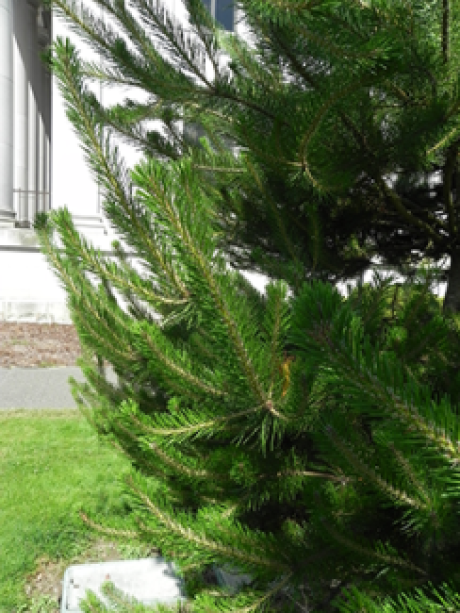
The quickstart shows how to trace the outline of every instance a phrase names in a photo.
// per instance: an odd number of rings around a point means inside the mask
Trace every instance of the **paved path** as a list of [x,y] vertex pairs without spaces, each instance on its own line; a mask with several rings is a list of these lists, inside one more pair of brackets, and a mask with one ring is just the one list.
[[[0,368],[0,409],[37,409],[41,408],[56,409],[77,408],[70,390],[68,379],[72,376],[78,381],[86,381],[80,367],[57,367],[55,368]],[[112,369],[107,368],[107,379],[113,383],[117,383],[117,378]]]

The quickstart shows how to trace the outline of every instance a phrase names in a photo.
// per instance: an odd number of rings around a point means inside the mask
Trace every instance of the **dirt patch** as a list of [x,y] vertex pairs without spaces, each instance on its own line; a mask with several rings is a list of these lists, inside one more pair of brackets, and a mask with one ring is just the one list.
[[81,347],[76,330],[73,325],[0,322],[0,366],[9,368],[20,367],[76,366],[76,359],[81,356]]

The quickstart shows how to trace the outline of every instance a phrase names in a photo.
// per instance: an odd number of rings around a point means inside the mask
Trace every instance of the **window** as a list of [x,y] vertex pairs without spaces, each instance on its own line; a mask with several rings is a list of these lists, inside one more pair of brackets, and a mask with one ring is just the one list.
[[218,23],[220,23],[226,30],[230,31],[234,31],[234,8],[232,0],[215,0],[215,17]]
[[234,31],[234,9],[233,0],[202,0],[204,4],[216,21],[228,31]]

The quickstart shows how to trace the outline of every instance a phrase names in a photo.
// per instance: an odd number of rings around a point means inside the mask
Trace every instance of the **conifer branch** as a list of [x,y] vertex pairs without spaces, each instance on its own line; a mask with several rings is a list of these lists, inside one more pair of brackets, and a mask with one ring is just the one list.
[[[176,160],[180,155],[175,155],[171,146],[168,147],[166,141],[162,143],[159,138],[157,142],[156,146],[148,136],[148,132],[139,125],[140,122],[146,120],[154,120],[162,117],[161,112],[164,104],[162,100],[146,105],[136,105],[137,110],[135,120],[137,123],[133,128],[131,125],[132,121],[128,122],[122,121],[114,113],[114,108],[110,109],[103,109],[95,98],[87,100],[106,127],[110,127],[118,134],[127,140],[129,144],[133,146],[137,145],[142,147],[144,151],[171,157]],[[93,78],[97,79],[103,84],[116,84],[124,86],[130,85],[138,88],[142,86],[137,82],[129,83],[121,80],[107,72],[103,72],[97,67],[94,69],[82,67],[81,73],[82,77]],[[163,151],[161,151],[160,144],[163,144]]]
[[212,346],[212,340],[209,335],[202,327],[198,327],[195,334],[191,336],[190,341],[192,344],[196,345],[200,352],[204,355],[215,364],[224,367],[225,363],[224,359],[207,345],[205,346],[203,342],[201,337],[205,338]]
[[363,475],[363,477],[373,482],[377,488],[401,504],[409,505],[418,509],[422,509],[427,510],[428,505],[409,497],[406,493],[393,487],[363,463],[339,437],[331,426],[326,428],[327,435],[336,447],[341,451],[343,455],[356,471]]
[[[389,387],[385,386],[376,376],[369,373],[365,376],[362,375],[358,375],[359,379],[364,385],[358,385],[361,389],[365,389],[366,383],[372,385],[375,395],[387,406],[388,398],[391,398],[392,408],[397,410],[396,416],[404,423],[406,424],[409,430],[417,430],[441,450],[449,455],[456,462],[460,462],[460,454],[459,443],[456,448],[453,444],[446,436],[433,430],[419,414],[413,405],[408,406],[404,400],[399,396]],[[343,359],[340,362],[342,368],[346,368]],[[337,347],[336,353],[340,355],[340,348]],[[355,362],[355,358],[351,359]]]
[[425,500],[426,504],[429,504],[429,495],[426,491],[422,484],[415,474],[413,469],[408,461],[399,450],[397,450],[392,442],[388,443],[390,449],[391,449],[397,460],[399,465],[401,466],[405,473],[409,478],[410,481],[417,490],[420,496]]
[[[226,305],[223,297],[220,292],[210,268],[202,253],[194,242],[187,229],[183,227],[177,218],[172,205],[161,186],[151,172],[145,178],[150,192],[163,206],[165,213],[168,217],[172,226],[176,231],[182,242],[201,271],[203,278],[209,289],[210,295],[228,330],[229,336],[234,346],[241,365],[254,393],[264,407],[274,415],[283,420],[288,420],[276,411],[271,401],[267,397],[261,386],[256,373],[250,361],[242,339],[238,331],[238,327]],[[187,183],[183,187],[187,191]]]
[[370,558],[378,560],[384,563],[403,567],[415,571],[420,574],[426,576],[427,574],[424,570],[420,568],[408,561],[392,556],[385,555],[369,549],[352,540],[345,537],[334,529],[329,522],[325,521],[325,518],[321,518],[321,522],[325,530],[332,535],[334,539],[338,541],[352,551],[359,552],[360,555]]
[[[218,426],[220,430],[224,431],[228,428],[223,428],[217,425],[221,422],[226,423],[233,419],[237,419],[245,415],[251,414],[259,412],[263,405],[261,406],[229,415],[229,416],[218,417],[206,422],[202,422],[194,425],[190,424],[183,428],[178,428],[177,427],[167,429],[161,428],[155,428],[147,425],[139,421],[137,417],[133,415],[130,416],[133,422],[134,422],[145,432],[160,436],[168,436],[172,434],[182,434],[186,432],[191,433],[202,430],[205,428],[215,428]],[[228,429],[235,429],[233,427]]]
[[186,7],[189,11],[189,19],[192,26],[195,30],[206,51],[208,59],[210,60],[215,75],[219,75],[219,70],[218,61],[216,56],[217,44],[215,33],[215,24],[213,19],[201,1],[197,2],[192,0],[184,0]]
[[266,196],[270,206],[272,215],[276,220],[276,224],[283,239],[283,241],[294,263],[300,264],[294,250],[294,246],[290,240],[284,223],[279,212],[275,202],[273,200],[263,185],[261,180],[255,168],[251,162],[247,159],[247,167],[255,180],[261,192]]
[[151,441],[148,446],[161,458],[163,462],[169,466],[172,466],[176,472],[185,474],[196,478],[205,479],[209,481],[213,480],[220,481],[228,481],[228,475],[225,473],[218,473],[205,470],[195,470],[190,468],[185,465],[174,460],[160,449],[158,445]]
[[216,541],[212,541],[205,537],[200,536],[189,529],[185,529],[179,522],[175,521],[152,502],[148,496],[135,485],[130,474],[126,480],[127,485],[139,498],[143,500],[150,511],[165,527],[169,531],[179,534],[186,540],[194,543],[198,546],[207,548],[226,556],[230,559],[236,558],[246,562],[250,562],[257,565],[283,572],[289,572],[289,568],[284,564],[270,560],[265,557],[258,556],[239,550],[234,547],[230,548]]
[[245,171],[243,169],[227,168],[219,168],[215,166],[204,166],[197,164],[193,163],[193,168],[197,170],[201,170],[220,173],[231,174],[244,174]]
[[[228,100],[247,108],[255,111],[269,119],[274,121],[278,119],[276,115],[251,100],[243,98],[234,93],[220,89],[215,85],[213,85],[211,90],[201,90],[202,94],[207,98],[214,97],[224,100]],[[284,118],[281,124],[291,127],[289,123]]]
[[52,3],[53,7],[58,7],[58,12],[62,17],[67,18],[67,22],[72,24],[73,29],[77,31],[79,35],[84,35],[93,47],[96,41],[99,51],[103,49],[106,52],[110,51],[110,46],[108,43],[108,37],[99,35],[97,31],[89,26],[88,23],[97,21],[106,31],[106,34],[110,29],[107,25],[98,20],[96,20],[90,11],[82,5],[80,11],[76,8],[76,0],[47,0],[48,3]]
[[[374,177],[382,189],[382,190],[394,204],[396,209],[407,221],[428,231],[430,235],[435,241],[440,242],[443,240],[429,225],[415,217],[400,203],[400,199],[386,185],[382,179]],[[273,34],[277,43],[283,50],[300,75],[311,85],[317,89],[317,82],[305,70],[292,54],[287,49],[283,44],[280,38]],[[352,123],[345,113],[339,110],[338,113],[342,120],[352,132],[360,144],[364,145],[365,149],[372,159],[376,159],[374,152],[370,150],[365,138]],[[301,145],[301,152],[305,150],[308,141],[318,124],[322,116],[335,101],[334,95],[325,105],[316,117],[316,121],[312,123]],[[316,183],[307,166],[304,157],[302,157],[302,168],[304,168],[313,184],[322,189],[326,189],[326,187]],[[427,213],[429,220],[438,227],[445,227],[444,223],[431,214]],[[403,91],[398,89],[398,95],[402,97],[403,101],[407,101],[407,97]],[[441,146],[448,137],[444,137],[446,138],[428,152],[430,154],[437,148]],[[344,95],[350,91],[346,89]],[[453,129],[452,134],[458,130]]]
[[[109,353],[116,353],[121,359],[134,360],[134,355],[130,352],[119,351],[117,343],[110,344],[107,339],[114,335],[108,324],[81,294],[81,290],[76,288],[71,277],[67,273],[66,268],[63,266],[62,261],[53,251],[46,233],[39,234],[40,239],[40,243],[59,275],[71,292],[73,296],[79,296],[86,309],[90,312],[93,318],[91,321],[85,320],[79,320],[82,328],[90,329],[92,333],[100,345],[106,347]],[[101,336],[100,329],[105,330],[106,336]],[[78,320],[78,313],[75,314]]]
[[[62,217],[60,220],[62,228],[66,227],[66,247],[72,246],[74,252],[79,252],[85,261],[85,265],[86,269],[113,283],[116,288],[122,290],[129,290],[135,295],[153,305],[157,307],[160,305],[173,305],[177,306],[189,304],[189,299],[185,298],[167,297],[151,291],[152,284],[138,279],[136,286],[120,274],[111,274],[109,268],[117,270],[116,263],[106,262],[104,267],[97,257],[93,249],[89,248],[80,238],[74,228],[69,219],[61,221]],[[149,290],[145,289],[149,286]]]
[[183,30],[181,26],[177,24],[177,35],[174,35],[173,24],[167,11],[165,20],[159,18],[158,13],[162,4],[161,0],[157,0],[157,11],[153,10],[151,6],[152,2],[147,0],[136,0],[144,17],[150,18],[155,25],[155,33],[161,33],[164,37],[174,49],[193,74],[209,88],[213,88],[211,84],[203,73],[190,58],[186,50],[186,45],[184,40],[181,45],[179,42],[181,35],[183,38]]
[[81,518],[85,523],[93,528],[99,532],[113,536],[119,536],[131,538],[135,538],[139,537],[139,532],[118,530],[106,527],[99,524],[89,519],[87,515],[80,510],[79,514]]
[[[185,473],[191,475],[200,476],[183,464],[174,461],[163,452],[159,451],[158,446],[150,447],[156,449],[156,455],[160,456],[166,465],[172,466],[176,473],[181,474]],[[158,469],[158,464],[153,464],[149,462],[144,458],[137,458],[144,466],[148,467],[152,474],[164,478],[166,473],[163,471]],[[113,420],[112,423],[126,434],[130,438],[137,443],[139,438],[131,432],[127,427],[117,420]],[[129,457],[131,457],[127,452],[114,443],[110,438],[109,442]],[[213,484],[214,489],[220,493],[224,491],[220,486]],[[170,493],[170,500],[178,502],[178,498]],[[202,500],[206,500],[205,496],[201,494],[196,495]]]
[[401,198],[390,188],[386,184],[384,180],[380,177],[374,177],[383,194],[384,194],[395,210],[399,213],[402,218],[410,224],[424,230],[430,237],[433,241],[440,244],[444,241],[443,237],[433,230],[431,226],[425,222],[412,215],[402,203]]
[[447,143],[451,140],[454,135],[458,134],[460,128],[456,126],[444,137],[435,145],[431,148],[432,149],[427,150],[427,155],[431,155],[436,151],[441,148],[446,146]]
[[81,74],[83,78],[97,80],[102,85],[119,85],[125,87],[141,88],[141,84],[137,80],[128,78],[125,76],[115,74],[110,72],[106,67],[104,71],[100,66],[91,64],[90,62],[84,62],[82,66]]
[[442,5],[442,50],[443,60],[444,64],[447,64],[449,60],[449,37],[450,15],[450,11],[449,0],[443,0]]
[[[217,397],[224,397],[228,396],[228,393],[205,383],[198,377],[193,375],[191,371],[187,370],[183,367],[178,366],[172,358],[168,358],[163,349],[154,343],[152,336],[146,328],[147,324],[144,326],[140,327],[139,330],[141,335],[152,352],[157,359],[168,371],[184,381],[192,385],[192,387],[200,389],[204,393]],[[149,329],[151,332],[151,325]]]
[[201,401],[203,397],[202,393],[196,393],[190,390],[189,386],[179,384],[177,380],[167,376],[163,372],[162,377],[165,388],[169,389],[173,391],[182,396],[188,397],[186,399],[192,400]]
[[[85,133],[91,142],[93,149],[97,156],[98,162],[101,166],[103,170],[103,176],[110,183],[118,201],[130,218],[131,223],[150,250],[153,260],[158,262],[161,267],[166,273],[174,284],[187,296],[187,291],[173,269],[164,261],[160,252],[155,247],[128,203],[124,190],[114,175],[102,150],[84,106],[81,102],[82,98],[75,84],[73,72],[70,68],[70,62],[72,51],[71,54],[63,56],[63,66],[66,70],[62,76],[65,76],[67,88],[67,97],[71,99],[74,105],[78,108],[82,123],[85,129]],[[72,59],[77,60],[75,53]],[[71,51],[67,46],[66,51]]]
[[294,13],[302,13],[322,4],[324,0],[309,0],[305,2],[300,2],[297,0],[267,0],[266,4],[275,8],[278,10],[285,10]]
[[302,139],[299,150],[299,158],[302,168],[308,175],[313,184],[319,188],[320,186],[318,182],[312,176],[308,167],[306,156],[307,147],[318,128],[318,127],[327,111],[339,100],[347,95],[351,91],[355,90],[358,85],[362,83],[362,79],[360,79],[356,82],[354,82],[334,93],[325,101],[310,124],[309,128]]
[[[375,173],[372,173],[378,185],[383,192],[393,203],[398,212],[410,223],[428,231],[434,240],[440,241],[442,240],[432,227],[427,224],[410,213],[407,208],[403,206],[404,199],[396,195],[392,189],[388,187],[381,176],[376,177]],[[349,128],[359,144],[361,144],[369,157],[376,161],[375,153],[370,148],[364,136],[353,124],[347,115],[339,110],[339,115],[344,123]],[[424,213],[432,224],[440,229],[448,230],[446,224],[430,212],[424,211]],[[411,207],[415,204],[411,202]]]
[[303,38],[312,40],[318,47],[342,60],[347,59],[360,60],[373,58],[378,55],[379,49],[374,49],[366,53],[353,53],[348,49],[344,50],[343,47],[340,47],[334,44],[330,38],[317,35],[300,24],[293,23],[291,27],[296,32],[302,35]]

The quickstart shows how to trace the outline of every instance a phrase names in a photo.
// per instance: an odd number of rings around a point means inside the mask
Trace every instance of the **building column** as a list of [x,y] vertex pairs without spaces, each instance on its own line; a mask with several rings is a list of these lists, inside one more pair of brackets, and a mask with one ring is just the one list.
[[[45,193],[44,202],[44,211],[50,210],[51,206],[51,140],[52,118],[52,76],[50,71],[46,66],[42,65],[43,82],[44,92],[44,108],[43,112],[44,124],[44,189]],[[43,12],[43,18],[45,29],[43,35],[43,49],[52,44],[52,12],[49,10]]]
[[21,227],[29,225],[27,212],[28,204],[28,102],[29,45],[28,40],[30,36],[29,25],[29,15],[30,9],[24,0],[16,0],[14,15],[14,126],[14,159],[15,163],[14,182],[14,195],[15,209],[17,213],[17,225]]
[[13,37],[13,0],[0,0],[0,124],[0,226],[14,226],[15,216],[13,201],[13,63],[12,59]]
[[44,86],[44,110],[43,114],[44,120],[44,189],[45,193],[44,198],[44,211],[50,210],[51,206],[51,126],[52,114],[51,110],[52,98],[52,83],[51,74],[45,67],[43,76]]
[[[48,195],[47,202],[47,210],[52,210],[52,163],[53,149],[52,145],[53,113],[53,79],[51,70],[46,69],[45,72],[47,99],[45,119],[46,135],[46,149],[47,169],[46,182]],[[48,10],[47,13],[48,26],[49,44],[53,44],[53,15],[52,10]]]
[[37,32],[37,0],[27,0],[29,10],[27,22],[28,36],[28,65],[29,69],[28,102],[28,208],[28,221],[33,222],[37,208],[37,168],[38,138],[37,97],[39,77],[37,73],[37,53],[38,49]]
[[44,142],[44,155],[43,171],[44,172],[43,187],[45,193],[43,199],[43,206],[42,210],[46,211],[50,210],[51,194],[51,76],[46,70],[43,80],[44,80],[44,89],[45,93],[44,98],[44,102],[45,106],[43,115],[44,117],[44,132],[43,136]]
[[37,71],[39,79],[39,86],[37,94],[38,114],[38,185],[38,211],[43,212],[48,211],[46,189],[48,172],[47,155],[47,129],[46,120],[47,110],[50,102],[47,89],[47,71],[40,57],[41,54],[49,43],[49,34],[46,26],[45,13],[42,6],[39,6],[37,14],[37,34],[38,38],[37,59],[38,66]]

